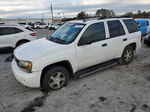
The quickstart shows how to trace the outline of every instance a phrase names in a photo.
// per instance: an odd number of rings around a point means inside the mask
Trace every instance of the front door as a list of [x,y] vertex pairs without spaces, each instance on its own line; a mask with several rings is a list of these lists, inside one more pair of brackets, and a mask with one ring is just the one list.
[[101,23],[95,23],[89,26],[83,34],[80,39],[76,49],[77,54],[78,66],[78,70],[81,69],[94,65],[98,64],[107,60],[108,56],[108,47],[106,37],[105,31],[105,27],[103,22],[99,22]]

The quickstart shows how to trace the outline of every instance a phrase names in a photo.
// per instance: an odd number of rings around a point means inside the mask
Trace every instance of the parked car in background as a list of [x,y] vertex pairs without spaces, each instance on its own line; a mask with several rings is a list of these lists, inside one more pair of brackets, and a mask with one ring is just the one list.
[[27,25],[20,25],[26,28],[24,29],[27,29],[33,32],[36,31],[31,27],[33,26]]
[[42,23],[35,23],[34,26],[35,29],[43,29],[48,28],[48,25],[46,23],[40,22]]
[[49,24],[48,27],[49,30],[52,28],[53,24]]
[[150,35],[148,35],[144,40],[144,44],[148,45],[149,47],[150,45]]
[[23,44],[36,39],[36,32],[35,32],[31,29],[23,27],[25,26],[17,25],[7,25],[3,24],[5,25],[0,25],[0,49],[7,49],[5,48],[13,49]]
[[148,19],[137,19],[135,20],[138,25],[139,28],[142,33],[143,36],[149,34],[150,32],[150,20]]
[[48,29],[51,30],[56,30],[61,26],[63,25],[61,24],[55,24],[51,25],[52,26]]
[[45,90],[54,90],[59,89],[68,84],[69,76],[81,77],[98,71],[116,64],[119,62],[121,64],[129,64],[132,60],[136,51],[141,48],[141,33],[138,29],[138,27],[136,23],[133,19],[129,18],[110,18],[112,19],[107,19],[84,21],[86,20],[72,21],[68,22],[54,32],[51,36],[37,40],[19,47],[14,51],[14,55],[15,59],[12,62],[12,69],[15,76],[18,81],[24,85],[30,87],[41,87]]

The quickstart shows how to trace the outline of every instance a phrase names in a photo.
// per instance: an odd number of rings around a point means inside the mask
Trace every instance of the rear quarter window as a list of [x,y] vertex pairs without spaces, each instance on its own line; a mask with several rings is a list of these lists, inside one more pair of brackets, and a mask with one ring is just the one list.
[[125,24],[129,32],[129,33],[133,33],[139,31],[138,26],[134,20],[132,19],[126,19],[122,21],[125,23]]

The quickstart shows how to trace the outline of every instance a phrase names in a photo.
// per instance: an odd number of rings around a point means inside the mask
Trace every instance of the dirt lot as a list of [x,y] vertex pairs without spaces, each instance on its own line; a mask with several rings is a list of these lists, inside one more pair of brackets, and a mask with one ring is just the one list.
[[[76,79],[72,78],[70,81],[68,86],[57,91],[53,91],[48,93],[44,93],[39,89],[33,89],[25,87],[16,81],[14,77],[11,69],[10,62],[5,62],[5,59],[11,54],[0,54],[0,76],[1,74],[0,81],[0,112],[59,112],[150,112],[150,47],[145,46],[143,45],[142,49],[136,53],[135,57],[131,64],[125,66],[117,65],[112,67],[88,76],[82,78]],[[48,30],[44,30],[44,35],[38,35],[39,38],[45,35],[48,35]],[[40,34],[41,30],[38,30],[38,34]]]

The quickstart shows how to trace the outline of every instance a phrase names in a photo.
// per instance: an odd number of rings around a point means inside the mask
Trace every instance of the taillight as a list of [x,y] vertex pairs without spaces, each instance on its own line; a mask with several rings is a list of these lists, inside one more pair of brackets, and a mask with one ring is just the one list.
[[32,34],[28,34],[31,36],[36,36],[36,33],[30,33]]

